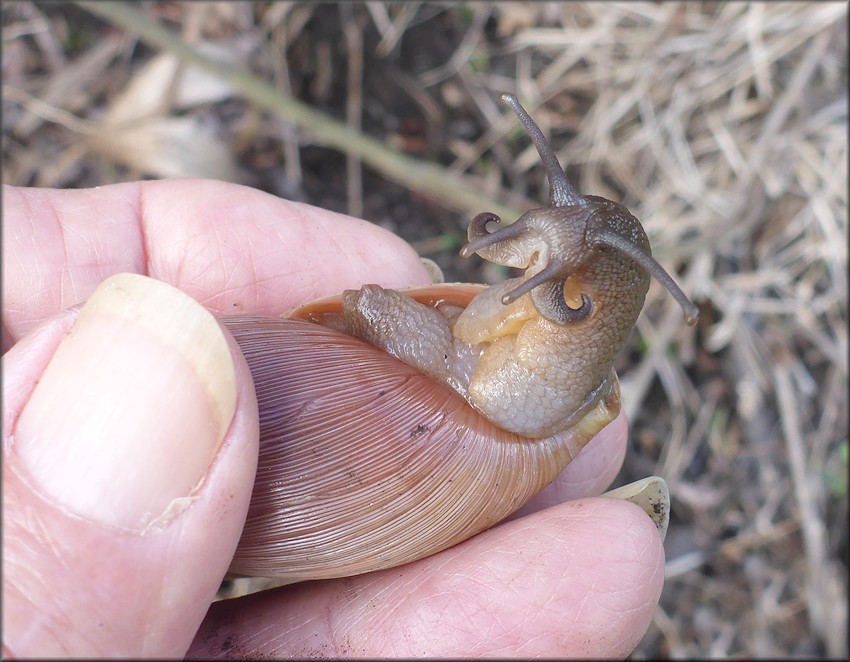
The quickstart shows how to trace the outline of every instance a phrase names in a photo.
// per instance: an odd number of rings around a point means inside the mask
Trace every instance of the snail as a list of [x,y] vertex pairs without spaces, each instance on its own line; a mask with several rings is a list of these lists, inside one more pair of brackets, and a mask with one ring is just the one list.
[[222,320],[237,341],[252,371],[260,412],[260,455],[254,490],[245,527],[230,568],[230,574],[279,578],[288,582],[348,576],[404,564],[452,546],[508,517],[547,485],[619,411],[619,387],[612,365],[641,311],[652,274],[681,304],[688,323],[696,323],[697,309],[652,256],[649,242],[638,220],[621,204],[575,191],[541,131],[512,94],[503,98],[519,118],[545,165],[550,187],[549,205],[527,211],[511,225],[489,232],[501,219],[487,211],[472,219],[462,256],[476,255],[498,264],[525,269],[524,275],[496,285],[440,284],[396,292],[371,285],[303,305],[281,318],[233,317]]

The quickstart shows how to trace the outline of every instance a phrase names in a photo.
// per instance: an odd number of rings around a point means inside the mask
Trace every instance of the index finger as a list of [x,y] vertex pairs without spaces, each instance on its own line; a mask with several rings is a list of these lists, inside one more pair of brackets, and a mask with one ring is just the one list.
[[357,288],[366,282],[398,288],[431,282],[416,252],[402,239],[371,223],[304,204],[288,201],[247,187],[211,180],[169,180],[127,183],[82,190],[29,189],[4,186],[4,215],[3,308],[4,350],[47,317],[87,299],[101,281],[114,273],[131,272],[152,276],[185,291],[217,315],[232,314],[278,315],[309,299],[337,293],[346,288]]

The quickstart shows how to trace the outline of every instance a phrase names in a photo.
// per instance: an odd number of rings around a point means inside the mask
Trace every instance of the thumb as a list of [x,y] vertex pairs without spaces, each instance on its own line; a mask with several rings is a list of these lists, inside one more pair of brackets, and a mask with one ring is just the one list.
[[183,656],[229,566],[244,522],[256,469],[258,428],[256,400],[249,371],[234,341],[204,308],[174,287],[137,274],[119,274],[104,281],[82,308],[64,312],[15,345],[3,358],[3,511],[4,515],[3,604],[4,653],[15,656]]

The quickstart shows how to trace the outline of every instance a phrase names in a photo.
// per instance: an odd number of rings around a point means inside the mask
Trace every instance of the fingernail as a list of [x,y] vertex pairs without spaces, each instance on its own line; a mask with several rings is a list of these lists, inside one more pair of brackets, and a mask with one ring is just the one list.
[[445,278],[441,268],[434,260],[426,257],[421,257],[420,259],[423,266],[428,273],[432,283],[436,284],[445,282]]
[[630,501],[640,507],[653,521],[657,529],[662,542],[665,540],[668,526],[671,501],[668,487],[666,481],[658,476],[650,476],[606,492],[600,496]]
[[166,525],[191,502],[193,494],[202,483],[230,425],[235,410],[236,386],[234,365],[225,337],[213,316],[190,297],[168,285],[137,274],[118,274],[104,281],[80,310],[79,316],[53,356],[17,422],[13,444],[27,474],[40,492],[70,511],[102,523],[137,530]]

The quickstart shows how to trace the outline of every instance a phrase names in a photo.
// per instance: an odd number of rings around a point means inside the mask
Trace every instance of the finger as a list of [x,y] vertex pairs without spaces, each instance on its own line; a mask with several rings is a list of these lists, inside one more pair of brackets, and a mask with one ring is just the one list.
[[597,496],[606,491],[621,469],[627,447],[628,422],[623,411],[618,416],[593,438],[570,464],[560,473],[558,477],[511,517],[513,519],[574,499],[586,496]]
[[637,645],[649,624],[662,587],[664,557],[661,542],[652,521],[635,505],[615,500],[592,498],[564,504],[499,526],[446,551],[407,566],[352,578],[287,587],[213,605],[189,651],[189,657],[344,657],[423,656],[624,657]]
[[150,278],[127,274],[106,279],[82,309],[65,311],[22,340],[4,356],[3,479],[4,546],[3,563],[3,629],[6,652],[14,656],[182,656],[226,572],[244,522],[256,468],[258,429],[256,401],[248,368],[234,342],[207,311],[180,291]]
[[210,180],[173,180],[119,184],[95,189],[66,191],[4,187],[3,238],[6,258],[3,262],[4,336],[12,343],[43,320],[86,299],[107,276],[121,272],[146,274],[180,288],[216,314],[281,314],[304,301],[371,282],[387,287],[405,287],[431,282],[417,254],[406,242],[374,224],[299,203],[287,201],[247,187]]

